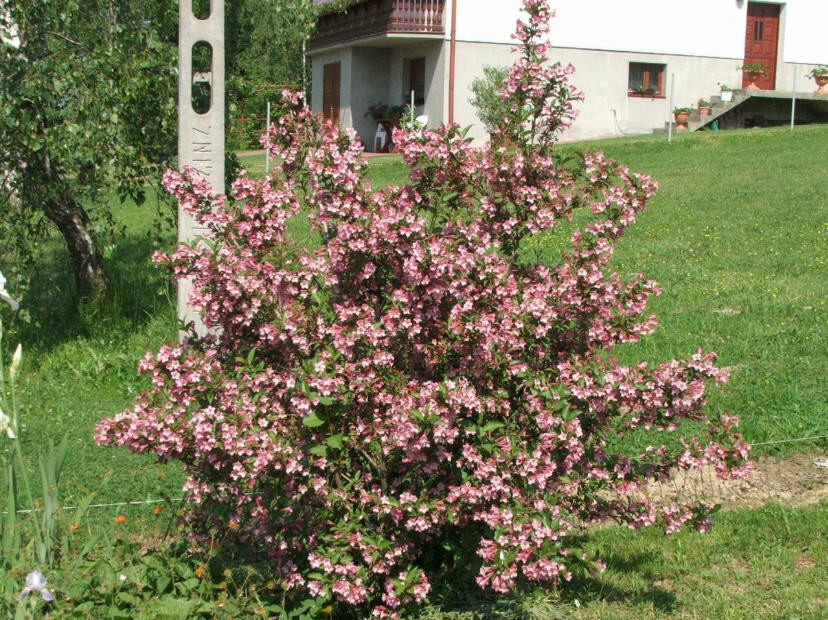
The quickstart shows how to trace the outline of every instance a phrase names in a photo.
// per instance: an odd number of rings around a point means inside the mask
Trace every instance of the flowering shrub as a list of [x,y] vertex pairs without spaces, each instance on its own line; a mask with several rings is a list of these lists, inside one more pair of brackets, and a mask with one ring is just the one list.
[[[338,605],[362,606],[374,616],[389,617],[427,597],[435,571],[475,565],[479,587],[505,592],[524,580],[555,583],[577,570],[599,570],[601,562],[573,549],[571,532],[588,524],[614,518],[635,528],[659,522],[670,532],[687,523],[706,530],[710,522],[706,506],[656,506],[633,492],[672,469],[713,465],[721,478],[747,474],[747,447],[733,431],[735,417],[710,418],[704,411],[706,380],[724,381],[726,376],[704,352],[656,367],[619,365],[610,352],[616,344],[634,342],[655,329],[655,318],[642,315],[657,286],[640,275],[627,281],[606,269],[614,247],[657,188],[654,182],[594,153],[568,160],[553,149],[558,133],[571,123],[580,94],[566,82],[572,68],[546,64],[548,8],[543,0],[525,0],[527,19],[516,31],[522,52],[501,93],[510,110],[498,132],[517,148],[475,149],[455,125],[393,136],[412,172],[410,185],[373,190],[363,178],[365,166],[356,136],[298,107],[299,96],[285,93],[280,119],[263,140],[278,168],[262,182],[240,177],[233,186],[234,200],[214,195],[193,170],[166,173],[163,184],[207,228],[205,239],[157,259],[194,284],[192,303],[201,308],[207,335],[191,331],[182,344],[165,346],[139,364],[153,383],[131,409],[98,424],[97,441],[184,462],[188,475],[189,525],[195,538],[218,537],[268,555],[286,590],[308,593],[320,609]],[[574,216],[590,220],[578,228],[558,266],[529,265],[521,252],[525,240]],[[612,454],[607,440],[642,429],[673,434],[685,420],[694,422],[699,436],[649,447],[639,454]],[[296,248],[284,235],[288,219],[305,212],[321,243],[316,250]]]

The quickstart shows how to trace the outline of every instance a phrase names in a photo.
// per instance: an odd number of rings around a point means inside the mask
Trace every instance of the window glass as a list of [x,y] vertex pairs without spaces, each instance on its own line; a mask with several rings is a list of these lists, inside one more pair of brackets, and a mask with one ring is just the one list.
[[415,105],[422,105],[425,100],[425,57],[421,58],[416,58],[408,60],[408,90],[404,95],[404,100],[406,103],[410,102],[411,91],[414,91],[414,95]]
[[653,63],[645,63],[629,62],[628,87],[628,93],[632,95],[649,96],[664,96],[664,76],[666,65]]

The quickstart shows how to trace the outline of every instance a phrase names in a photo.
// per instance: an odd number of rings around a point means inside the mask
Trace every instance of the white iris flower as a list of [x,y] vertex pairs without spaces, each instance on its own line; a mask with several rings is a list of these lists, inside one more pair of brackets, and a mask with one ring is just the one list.
[[0,433],[4,433],[11,439],[15,439],[15,434],[10,424],[11,422],[10,418],[0,409]]
[[19,303],[11,297],[5,288],[6,280],[2,273],[0,271],[0,300],[4,301],[10,306],[13,313],[17,312],[19,308]]

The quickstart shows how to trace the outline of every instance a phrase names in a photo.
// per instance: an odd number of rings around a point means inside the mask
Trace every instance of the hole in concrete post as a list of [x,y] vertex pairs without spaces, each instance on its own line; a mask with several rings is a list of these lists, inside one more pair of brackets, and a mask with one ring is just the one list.
[[212,49],[211,45],[203,41],[199,41],[193,45],[192,52],[192,63],[191,67],[192,75],[192,82],[191,101],[193,110],[198,114],[205,114],[210,110],[212,94],[211,86],[212,78]]
[[209,18],[211,13],[211,0],[192,0],[192,8],[193,16],[197,19],[203,20]]

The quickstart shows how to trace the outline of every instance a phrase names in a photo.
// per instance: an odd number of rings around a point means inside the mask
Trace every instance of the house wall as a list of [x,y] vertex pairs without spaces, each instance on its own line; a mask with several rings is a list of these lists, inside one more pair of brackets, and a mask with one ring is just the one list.
[[[748,0],[697,0],[691,7],[685,3],[653,0],[549,0],[556,16],[551,21],[551,40],[556,47],[564,48],[694,56],[742,61],[744,57],[745,29]],[[825,31],[828,20],[828,0],[781,0],[767,3],[781,5],[780,35],[776,90],[792,90],[796,76],[796,89],[800,91],[812,89],[813,81],[804,75],[818,64],[828,64],[828,48]],[[460,41],[513,44],[511,36],[520,13],[521,0],[456,0],[458,15],[457,36]],[[727,83],[732,86],[741,87],[741,74]]]
[[[551,22],[552,60],[575,65],[576,71],[571,82],[586,94],[578,119],[562,138],[572,140],[629,133],[647,132],[660,127],[672,116],[668,98],[635,98],[627,95],[629,62],[665,63],[665,89],[669,89],[671,76],[675,75],[674,106],[689,106],[719,93],[720,83],[741,88],[748,0],[699,0],[693,5],[663,0],[549,0],[557,15]],[[367,44],[386,47],[347,48],[313,55],[313,109],[320,110],[322,65],[337,60],[342,62],[342,97],[340,121],[344,126],[355,125],[367,147],[372,148],[376,124],[362,116],[369,105],[380,101],[395,104],[403,102],[403,59],[421,56],[426,57],[426,104],[418,113],[426,114],[432,127],[446,120],[448,107],[448,72],[451,2],[457,2],[457,46],[455,96],[455,120],[461,125],[474,125],[470,135],[479,141],[488,138],[469,101],[471,83],[485,65],[510,65],[514,60],[512,35],[522,0],[447,0],[444,12],[446,41],[384,40]],[[828,46],[823,32],[828,20],[828,0],[787,0],[781,4],[776,90],[812,92],[816,84],[805,74],[817,64],[828,64]],[[381,84],[384,71],[386,87]]]
[[[734,0],[696,0],[691,6],[684,2],[661,0],[550,0],[555,16],[551,23],[551,39],[554,45],[562,47],[682,55],[696,55],[725,58],[743,58],[747,3]],[[520,13],[521,0],[455,0],[457,4],[457,39],[467,41],[511,44],[516,21]],[[819,0],[798,0],[805,3]]]
[[828,47],[826,29],[828,22],[828,3],[824,0],[789,0],[784,5],[782,11],[782,22],[781,29],[784,33],[782,55],[784,63],[796,63],[814,66],[821,64],[828,64]]
[[[551,23],[552,61],[573,64],[576,70],[571,82],[585,93],[585,101],[578,106],[579,116],[562,138],[569,140],[650,131],[661,126],[672,117],[668,99],[627,97],[629,62],[665,63],[665,89],[668,95],[671,77],[675,75],[674,106],[694,106],[699,99],[717,95],[721,84],[741,88],[747,2],[703,0],[688,11],[686,5],[658,0],[551,0],[557,14]],[[470,103],[472,79],[482,75],[482,65],[510,65],[513,61],[511,32],[519,12],[520,0],[458,0],[458,42],[455,118],[461,125],[475,124],[469,135],[481,141],[487,137]],[[806,92],[815,90],[814,81],[805,75],[817,64],[828,64],[828,46],[819,32],[828,21],[828,0],[790,0],[782,4],[776,90]],[[674,28],[663,24],[681,24]],[[593,19],[599,10],[600,20]]]
[[780,38],[776,77],[776,90],[784,91],[811,92],[816,91],[816,86],[812,79],[807,75],[811,69],[819,65],[828,65],[828,45],[826,41],[825,28],[828,23],[828,0],[789,0],[781,7],[780,18]]
[[405,92],[409,86],[403,83],[404,69],[404,60],[413,58],[425,57],[425,102],[422,107],[418,106],[414,113],[423,114],[429,117],[429,126],[434,127],[438,126],[443,119],[445,107],[446,69],[446,55],[444,50],[445,46],[442,40],[435,41],[431,40],[390,49],[390,72],[388,76],[388,100],[392,105],[410,103],[410,95]]
[[375,120],[364,116],[369,106],[379,103],[398,105],[408,103],[408,98],[404,92],[408,86],[403,84],[404,60],[421,57],[425,57],[425,105],[416,107],[415,114],[429,116],[429,126],[436,127],[443,121],[446,99],[446,46],[443,40],[405,40],[396,38],[383,40],[391,47],[379,47],[376,41],[370,46],[338,48],[332,51],[312,55],[312,77],[311,108],[318,112],[322,110],[323,86],[323,66],[332,62],[341,62],[340,122],[342,126],[355,128],[367,150],[373,150],[377,125]]
[[350,105],[352,80],[352,62],[353,48],[341,48],[336,50],[315,55],[312,60],[311,99],[311,108],[317,112],[321,112],[323,104],[323,69],[324,65],[335,62],[341,62],[340,85],[340,114],[339,121],[341,126],[346,127],[352,126],[354,119]]
[[[551,39],[554,45],[564,47],[743,59],[745,28],[748,1],[744,0],[697,0],[691,4],[660,0],[549,0],[556,15],[551,23]],[[824,0],[780,0],[766,3],[783,5],[784,62],[816,65],[828,63],[828,48],[825,44],[825,25],[828,21],[828,3]],[[494,43],[512,43],[511,36],[520,13],[521,0],[455,0],[457,4],[458,21],[457,36],[459,40]]]
[[[552,60],[575,66],[576,71],[570,82],[585,94],[585,100],[577,106],[579,113],[578,118],[562,137],[567,140],[574,140],[631,133],[649,132],[664,125],[672,116],[668,98],[641,98],[628,96],[629,62],[641,62],[665,64],[665,86],[669,87],[670,75],[675,74],[675,93],[674,106],[693,106],[700,98],[707,98],[719,92],[719,83],[741,84],[740,62],[733,59],[715,59],[689,56],[556,48],[552,52]],[[472,80],[481,74],[483,65],[508,65],[514,57],[508,44],[458,43],[455,111],[457,122],[462,125],[473,125],[469,135],[477,140],[485,140],[487,136],[470,103]]]
[[352,97],[350,101],[353,124],[367,150],[373,150],[377,123],[373,118],[365,117],[368,107],[374,104],[388,102],[388,79],[390,63],[388,50],[381,48],[354,48],[352,57],[351,88]]

